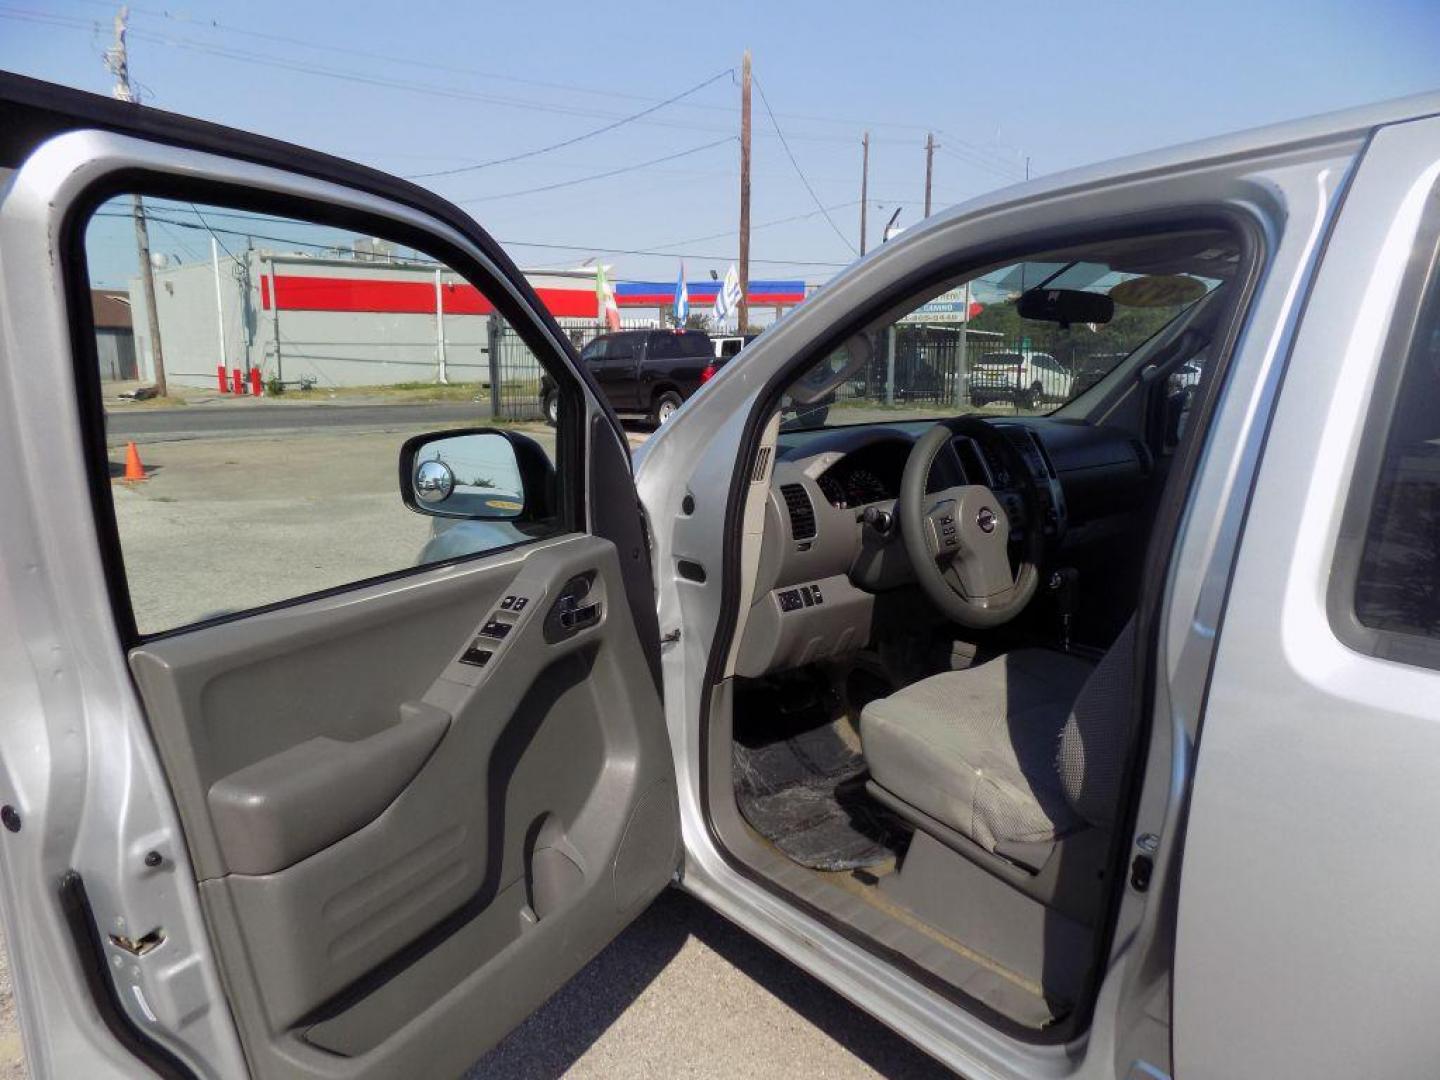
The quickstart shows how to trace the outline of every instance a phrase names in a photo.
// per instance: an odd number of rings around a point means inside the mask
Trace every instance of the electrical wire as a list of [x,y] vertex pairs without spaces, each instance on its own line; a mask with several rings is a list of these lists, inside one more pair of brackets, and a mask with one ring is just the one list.
[[[610,89],[526,78],[462,66],[440,63],[431,58],[417,58],[345,46],[329,42],[298,40],[289,35],[254,30],[210,19],[199,22],[166,10],[130,4],[131,13],[158,20],[222,34],[232,34],[259,40],[296,46],[305,49],[491,80],[538,88],[642,102],[654,102],[654,97]],[[978,152],[997,154],[992,148],[957,137],[926,124],[888,120],[861,119],[805,113],[777,112],[777,116],[789,120],[829,124],[840,124],[855,128],[921,131],[932,130],[954,142],[967,144]],[[692,109],[733,113],[733,106],[694,102],[683,107]],[[114,9],[113,0],[72,0],[77,3],[110,11]],[[888,143],[899,140],[882,140]]]
[[523,160],[568,147],[641,119],[706,87],[735,71],[731,67],[692,87],[645,109],[592,130],[540,148],[465,166],[411,175],[405,178],[414,180],[446,177],[470,172]]
[[489,195],[453,200],[461,205],[485,202],[556,190],[643,169],[658,164],[695,154],[722,145],[739,141],[736,136],[729,136],[699,146],[646,161],[632,164],[607,171],[540,186]]
[[799,178],[819,210],[835,233],[852,253],[858,256],[858,250],[838,227],[809,182],[790,148],[780,127],[767,97],[759,80],[752,75],[752,79],[777,135]]
[[[562,251],[693,259],[698,262],[726,262],[734,260],[735,255],[717,255],[616,247],[588,244],[563,244],[505,239],[496,239],[504,247],[524,247]],[[342,245],[212,226],[213,231],[225,234],[332,253],[350,254]],[[827,261],[767,259],[752,257],[750,262],[783,266],[841,268],[849,263]],[[144,215],[145,220],[198,231],[205,227],[194,222],[161,217],[147,210]],[[412,255],[398,261],[428,266],[445,266],[440,261]],[[101,218],[132,219],[132,212],[99,210],[92,216]]]

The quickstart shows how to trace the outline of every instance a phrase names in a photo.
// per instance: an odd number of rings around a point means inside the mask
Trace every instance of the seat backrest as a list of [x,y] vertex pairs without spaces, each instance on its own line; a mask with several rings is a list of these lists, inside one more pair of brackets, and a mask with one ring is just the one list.
[[1074,810],[1091,825],[1108,830],[1113,824],[1121,792],[1121,773],[1132,725],[1131,695],[1135,649],[1135,621],[1133,616],[1087,679],[1074,703],[1061,734],[1057,761],[1063,792]]

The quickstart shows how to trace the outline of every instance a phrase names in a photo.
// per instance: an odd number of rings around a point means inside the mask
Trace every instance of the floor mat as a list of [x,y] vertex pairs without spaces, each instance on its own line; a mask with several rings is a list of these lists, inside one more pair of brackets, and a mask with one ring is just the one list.
[[840,871],[876,865],[894,857],[903,846],[904,834],[886,811],[863,791],[867,770],[846,718],[825,722],[817,706],[810,719],[819,725],[797,730],[792,716],[791,733],[757,744],[734,741],[734,770],[737,801],[743,817],[756,831],[801,865],[817,870]]

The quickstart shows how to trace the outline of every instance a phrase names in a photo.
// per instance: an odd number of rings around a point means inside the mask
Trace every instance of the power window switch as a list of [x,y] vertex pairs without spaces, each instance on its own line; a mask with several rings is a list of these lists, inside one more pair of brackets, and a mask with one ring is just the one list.
[[516,612],[522,611],[528,603],[528,598],[523,596],[515,596],[513,600],[512,610]]
[[503,610],[512,610],[515,606],[517,598],[513,595],[506,595],[499,604],[499,608]]
[[491,650],[483,647],[477,640],[460,656],[460,662],[478,667],[484,667],[494,654]]
[[480,632],[482,636],[503,640],[508,634],[512,628],[511,625],[492,618],[482,627]]

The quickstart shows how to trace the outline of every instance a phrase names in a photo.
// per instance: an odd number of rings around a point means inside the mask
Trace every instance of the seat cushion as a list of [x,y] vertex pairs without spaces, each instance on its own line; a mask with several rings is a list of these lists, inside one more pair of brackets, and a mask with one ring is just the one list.
[[864,707],[861,719],[861,739],[872,779],[904,802],[993,851],[997,842],[1037,843],[1052,841],[1086,825],[1067,801],[1057,760],[1060,738],[1072,706],[1093,667],[1078,657],[1037,648],[1013,651],[972,668],[932,676]]

